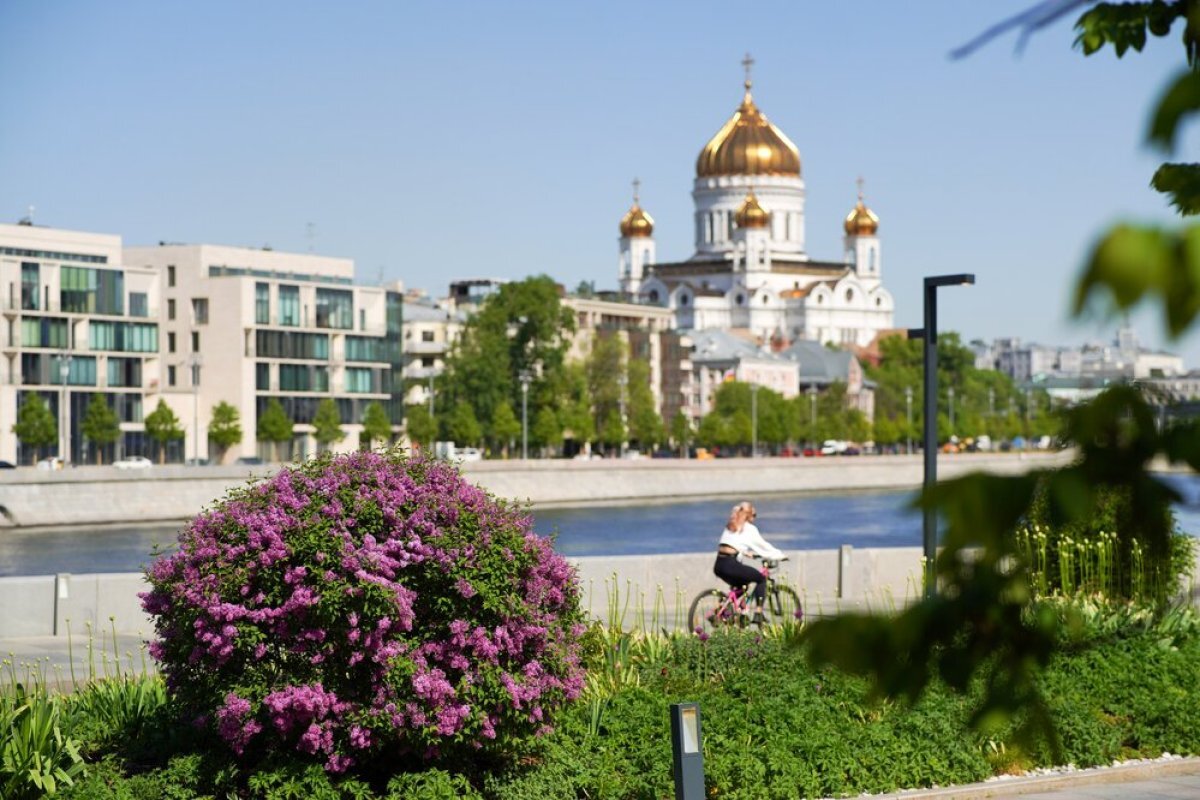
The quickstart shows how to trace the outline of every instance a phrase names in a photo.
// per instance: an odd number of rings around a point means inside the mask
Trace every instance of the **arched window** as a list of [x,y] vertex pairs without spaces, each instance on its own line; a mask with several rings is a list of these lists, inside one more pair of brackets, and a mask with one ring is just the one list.
[[854,293],[852,289],[847,289],[845,293],[845,299],[847,303],[852,302],[854,297]]
[[769,297],[765,292],[762,297],[762,304],[766,306],[769,302]]
[[874,273],[876,269],[876,249],[873,247],[869,249],[869,272]]
[[739,305],[743,305],[745,301],[745,298],[743,294],[740,293],[736,295],[736,303]]
[[643,250],[642,257],[642,264],[643,268],[648,265],[652,263],[651,251],[648,248]]
[[823,304],[824,299],[824,295],[823,294],[821,295],[817,295],[816,300],[818,304]]
[[679,303],[682,307],[688,305],[689,299],[688,295],[684,294],[679,297]]
[[659,293],[657,289],[652,289],[649,294],[649,298],[651,302],[655,303],[659,302],[660,297]]
[[877,308],[882,306],[882,298],[876,298],[875,304]]

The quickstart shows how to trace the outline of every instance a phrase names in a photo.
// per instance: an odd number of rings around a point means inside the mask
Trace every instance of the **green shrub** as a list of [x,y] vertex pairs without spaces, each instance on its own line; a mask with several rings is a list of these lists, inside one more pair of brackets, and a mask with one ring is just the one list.
[[0,797],[15,800],[56,794],[61,787],[69,786],[86,773],[78,742],[63,733],[63,717],[61,700],[47,692],[43,684],[36,679],[28,685],[17,682],[14,674],[9,686],[0,691]]

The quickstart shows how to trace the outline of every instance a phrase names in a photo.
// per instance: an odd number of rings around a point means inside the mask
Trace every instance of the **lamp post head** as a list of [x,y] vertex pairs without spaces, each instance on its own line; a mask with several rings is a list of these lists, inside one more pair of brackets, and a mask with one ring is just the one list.
[[924,278],[924,284],[926,288],[959,285],[975,285],[975,274],[965,273],[960,274],[955,274],[935,276],[928,276]]

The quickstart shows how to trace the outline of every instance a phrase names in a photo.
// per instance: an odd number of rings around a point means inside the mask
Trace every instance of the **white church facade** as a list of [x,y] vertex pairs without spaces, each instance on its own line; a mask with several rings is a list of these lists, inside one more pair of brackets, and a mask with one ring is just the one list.
[[741,332],[761,345],[778,351],[799,338],[847,347],[867,347],[879,332],[893,327],[894,300],[883,284],[878,217],[863,203],[861,182],[858,202],[845,219],[842,258],[836,261],[816,261],[808,255],[805,245],[805,189],[798,148],[755,106],[748,70],[744,97],[738,109],[699,154],[693,188],[695,253],[684,262],[657,261],[652,217],[640,206],[635,186],[634,203],[620,223],[619,256],[620,289],[627,298],[672,309],[678,329],[717,329]]

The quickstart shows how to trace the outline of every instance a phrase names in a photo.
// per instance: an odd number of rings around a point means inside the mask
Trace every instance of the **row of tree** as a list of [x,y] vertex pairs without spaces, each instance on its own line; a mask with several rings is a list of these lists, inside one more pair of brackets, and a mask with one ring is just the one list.
[[[35,454],[56,445],[59,438],[58,422],[39,393],[30,393],[25,396],[11,431]],[[80,432],[92,448],[96,464],[103,463],[105,448],[117,442],[121,434],[119,418],[103,394],[96,393],[91,396],[80,424]],[[243,441],[243,430],[237,408],[223,401],[214,406],[207,432],[210,445],[217,447],[220,459],[229,448]],[[159,461],[165,461],[168,443],[185,439],[185,429],[174,411],[161,398],[155,409],[144,417],[145,433],[159,445]],[[257,439],[271,443],[277,456],[278,444],[292,441],[294,424],[278,399],[272,397],[257,424]],[[319,403],[313,420],[314,436],[320,446],[326,448],[345,438],[340,412],[334,399],[326,398]],[[361,445],[370,448],[375,442],[388,443],[392,436],[392,425],[385,408],[379,403],[369,403],[364,412]]]

